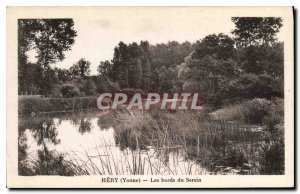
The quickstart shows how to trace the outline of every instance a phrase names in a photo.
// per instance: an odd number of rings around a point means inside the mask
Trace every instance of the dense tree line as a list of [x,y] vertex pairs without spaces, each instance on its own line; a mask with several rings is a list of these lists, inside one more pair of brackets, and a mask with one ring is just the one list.
[[[57,96],[71,97],[81,95],[92,95],[105,91],[128,88],[159,92],[178,92],[187,91],[198,92],[205,98],[208,103],[219,106],[225,103],[260,97],[266,98],[283,97],[284,44],[277,41],[276,34],[282,26],[282,18],[253,18],[241,17],[231,19],[236,24],[231,36],[223,34],[211,34],[194,43],[186,42],[181,43],[174,41],[152,45],[148,41],[134,42],[127,44],[121,41],[114,49],[113,60],[100,62],[98,66],[98,75],[90,76],[90,62],[84,58],[80,59],[70,69],[53,68],[49,65],[64,59],[64,51],[69,50],[74,42],[76,32],[73,27],[74,23],[69,19],[60,19],[53,22],[46,20],[19,20],[19,93],[30,93]],[[28,62],[26,52],[31,49],[36,49],[38,54],[38,60],[35,65]]]
[[185,56],[192,52],[195,46],[188,42],[185,42],[181,44],[175,41],[169,42],[166,44],[161,44],[151,45],[146,41],[141,41],[140,44],[134,42],[127,45],[121,41],[114,50],[114,56],[111,62],[107,61],[101,63],[98,68],[99,76],[105,77],[118,84],[120,88],[132,88],[155,91],[160,90],[169,91],[178,89],[178,78],[177,74],[179,65],[183,62]]

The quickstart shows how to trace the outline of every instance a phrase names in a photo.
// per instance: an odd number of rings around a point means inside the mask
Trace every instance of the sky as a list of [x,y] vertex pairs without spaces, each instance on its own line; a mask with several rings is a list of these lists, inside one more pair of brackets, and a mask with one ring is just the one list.
[[[126,43],[130,43],[134,41],[139,43],[142,40],[148,40],[149,44],[164,43],[174,40],[180,42],[188,41],[193,42],[201,39],[210,34],[217,33],[223,33],[231,36],[231,32],[234,28],[234,24],[231,20],[232,13],[224,11],[223,9],[213,9],[215,10],[189,8],[185,9],[167,8],[157,8],[141,9],[137,8],[119,9],[102,9],[83,9],[81,14],[70,12],[70,16],[74,19],[74,27],[77,32],[77,36],[75,42],[70,51],[65,51],[65,60],[52,65],[61,68],[69,68],[81,58],[91,61],[91,75],[97,74],[97,67],[100,63],[100,61],[111,60],[113,56],[113,49],[121,41]],[[34,51],[28,53],[30,62],[35,62]],[[279,38],[280,41],[280,33]]]

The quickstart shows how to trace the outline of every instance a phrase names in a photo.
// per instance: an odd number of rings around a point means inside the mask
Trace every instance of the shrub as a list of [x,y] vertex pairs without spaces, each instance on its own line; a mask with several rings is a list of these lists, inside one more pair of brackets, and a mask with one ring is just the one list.
[[275,78],[267,74],[255,75],[257,74],[250,73],[246,73],[248,74],[244,74],[240,75],[237,79],[232,80],[229,84],[228,88],[229,96],[229,100],[231,99],[233,103],[235,100],[244,99],[263,98],[270,99],[274,97],[283,97],[283,82],[279,78]]
[[96,86],[93,80],[89,78],[85,78],[87,79],[78,79],[72,80],[72,85],[76,86],[76,87],[82,95],[83,96],[88,96],[92,95],[96,93]]
[[264,117],[268,115],[269,111],[269,108],[271,104],[271,102],[265,99],[255,98],[257,99],[254,99],[245,103],[243,109],[245,110],[243,116],[245,118],[243,118],[246,123],[258,124],[262,123]]
[[264,118],[268,116],[269,116],[271,110],[270,109],[271,104],[272,106],[272,102],[268,100],[260,98],[256,98],[252,100],[251,100],[235,105],[228,106],[223,108],[216,111],[211,114],[215,119],[223,120],[227,120],[238,121],[253,124],[259,124],[263,123]]
[[120,88],[118,83],[116,82],[111,81],[108,77],[104,76],[93,76],[92,79],[94,81],[95,85],[97,91],[101,93],[102,92],[106,92],[115,90],[119,90]]
[[55,84],[52,88],[51,93],[51,97],[58,98],[62,97],[61,91],[61,87],[62,83],[58,83],[60,84]]
[[270,131],[273,132],[278,128],[278,125],[284,123],[284,103],[283,99],[279,98],[277,98],[272,101],[272,104],[269,108],[269,112],[268,116],[264,117],[263,122],[263,124],[267,126]]
[[60,91],[63,97],[69,98],[77,96],[79,96],[80,93],[78,88],[72,84],[64,84],[60,89]]

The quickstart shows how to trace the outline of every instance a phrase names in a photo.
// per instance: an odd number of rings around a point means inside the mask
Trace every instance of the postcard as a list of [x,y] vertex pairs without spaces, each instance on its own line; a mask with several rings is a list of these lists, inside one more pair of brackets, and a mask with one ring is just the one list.
[[7,7],[7,159],[7,188],[294,188],[294,45],[294,7]]

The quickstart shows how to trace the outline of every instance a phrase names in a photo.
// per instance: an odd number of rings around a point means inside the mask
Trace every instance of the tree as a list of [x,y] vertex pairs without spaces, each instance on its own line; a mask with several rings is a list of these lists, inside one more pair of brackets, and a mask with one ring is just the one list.
[[40,77],[42,71],[40,67],[35,64],[29,63],[25,64],[19,65],[18,74],[19,72],[18,79],[18,83],[19,81],[18,88],[19,86],[18,90],[19,94],[25,93],[30,94],[40,94],[40,85],[39,85],[41,80]]
[[[76,32],[74,29],[74,23],[72,19],[18,19],[18,52],[19,88],[19,92],[28,92],[24,85],[27,81],[25,80],[33,76],[26,70],[28,67],[28,60],[27,51],[31,50],[35,50],[37,54],[37,63],[34,68],[41,73],[35,75],[37,80],[39,80],[39,85],[35,85],[38,91],[42,94],[48,93],[52,87],[51,83],[53,83],[52,81],[55,77],[45,77],[48,76],[52,76],[53,73],[49,65],[56,62],[64,59],[64,52],[71,49],[71,46],[75,43]],[[39,88],[42,86],[43,88]]]
[[[114,48],[114,55],[113,59],[110,64],[107,62],[102,63],[99,67],[98,72],[101,74],[107,74],[104,72],[110,71],[108,76],[110,80],[117,83],[122,88],[137,88],[145,90],[156,90],[162,87],[164,80],[159,78],[165,76],[159,76],[159,71],[164,65],[167,71],[172,70],[170,76],[174,75],[174,71],[176,70],[177,66],[183,62],[184,57],[190,53],[195,47],[195,44],[191,44],[190,42],[185,42],[181,44],[175,41],[171,41],[166,44],[162,44],[150,45],[148,41],[141,41],[140,44],[134,42],[127,45],[127,44],[120,42],[117,47]],[[175,73],[175,76],[171,78],[173,81],[177,79],[177,73]],[[173,88],[172,84],[169,89]]]
[[93,75],[95,76],[90,76],[90,77],[95,84],[95,88],[99,93],[106,92],[119,89],[119,87],[118,83],[114,82],[108,77],[100,75]]
[[208,55],[202,58],[197,58],[187,59],[185,63],[181,64],[178,73],[178,77],[181,78],[184,83],[182,86],[184,92],[198,92],[205,99],[208,104],[215,106],[220,106],[228,96],[228,87],[229,81],[235,78],[239,73],[240,69],[238,65],[235,60],[231,59],[224,60],[218,59],[216,53],[211,53],[211,55]]
[[150,89],[151,72],[150,55],[150,46],[148,41],[141,41],[140,44],[140,46],[142,50],[141,62],[142,64],[142,78],[143,76],[141,87],[142,89],[146,90]]
[[37,53],[38,63],[44,68],[48,67],[48,65],[64,59],[64,51],[70,50],[75,41],[76,33],[74,29],[74,23],[72,19],[18,19],[19,25],[19,37],[20,43],[19,47],[20,57],[22,57],[27,54],[25,52],[31,49],[35,49]]
[[128,51],[128,47],[125,43],[121,42],[119,42],[118,46],[114,48],[114,55],[112,61],[112,73],[111,77],[113,81],[117,82],[119,84],[121,88],[126,87],[128,87],[129,83],[128,82],[128,66],[129,60]]
[[90,71],[90,67],[91,63],[87,60],[86,60],[83,58],[82,57],[79,61],[74,64],[73,65],[70,69],[70,71],[72,78],[82,79],[87,77],[89,75]]
[[275,43],[271,46],[267,45],[254,46],[250,46],[241,50],[241,52],[239,56],[239,60],[241,61],[242,66],[242,70],[247,73],[251,73],[258,74],[267,73],[273,76],[278,76],[282,78],[283,80],[284,55],[284,51],[283,44],[281,43]]
[[80,93],[81,92],[88,96],[92,95],[96,93],[96,86],[94,82],[91,78],[87,78],[89,79],[82,80],[80,84],[81,87],[78,89],[80,89]]
[[37,54],[38,62],[43,68],[47,68],[49,64],[57,62],[63,60],[65,56],[64,51],[70,50],[75,41],[76,33],[74,29],[74,23],[72,19],[39,19],[33,20],[31,18],[29,23],[25,21],[24,25],[29,24],[31,31],[28,36],[28,40],[30,40],[30,44],[31,48],[36,50]]
[[71,74],[69,70],[67,69],[54,68],[54,70],[56,74],[59,81],[66,82],[71,80]]
[[275,78],[265,73],[260,75],[249,73],[242,73],[237,79],[233,79],[229,82],[229,86],[228,95],[232,101],[233,102],[238,100],[249,99],[257,98],[257,97],[270,99],[273,97],[283,97],[284,92],[283,89],[283,82],[277,78]]
[[277,42],[279,43],[274,43],[271,47],[267,47],[267,53],[265,63],[265,72],[274,77],[278,77],[280,80],[281,78],[283,83],[284,69],[284,44],[281,42]]
[[[150,45],[150,55],[149,53],[150,58],[149,63],[150,61],[150,89],[155,91],[156,90],[160,88],[162,88],[163,83],[160,82],[162,81],[159,77],[159,73],[160,69],[164,66],[168,69],[170,68],[173,69],[175,68],[183,62],[185,56],[186,56],[190,53],[195,49],[196,44],[192,44],[189,42],[178,43],[177,41],[169,41],[167,44],[163,43],[154,45]],[[177,74],[176,76],[172,79],[177,79]],[[144,74],[143,77],[144,79]]]
[[178,76],[177,78],[178,72],[178,68],[176,67],[169,67],[168,69],[164,66],[163,66],[159,69],[158,73],[159,83],[159,89],[165,92],[173,92],[178,90]]
[[236,29],[231,32],[236,36],[235,38],[237,45],[242,47],[246,47],[254,45],[262,45],[266,44],[269,45],[277,40],[276,35],[279,31],[282,26],[282,18],[278,17],[233,17],[232,20],[234,22]]
[[100,64],[97,69],[99,75],[102,76],[109,77],[107,78],[111,77],[112,71],[112,64],[108,61],[107,60],[103,62],[101,60]]
[[19,66],[22,65],[26,65],[28,61],[27,62],[28,57],[26,54],[26,52],[32,47],[32,43],[34,38],[33,28],[32,30],[31,26],[34,20],[27,20],[19,19],[18,22],[18,62]]
[[192,91],[199,91],[206,99],[209,103],[209,101],[216,104],[214,105],[220,105],[220,102],[215,102],[226,97],[221,95],[227,90],[228,81],[238,74],[239,67],[235,60],[236,50],[234,47],[234,41],[228,36],[221,33],[217,35],[215,34],[206,36],[205,38],[199,41],[195,51],[185,58],[185,62],[180,66],[180,70],[178,75],[184,79],[184,84],[182,89]]
[[142,78],[142,61],[141,59],[142,51],[138,44],[134,42],[131,44],[129,44],[128,48],[129,56],[128,77],[128,82],[130,87],[133,88],[141,88]]
[[206,36],[201,42],[199,42],[194,53],[193,54],[193,58],[200,59],[201,59],[207,56],[211,56],[217,59],[226,60],[230,58],[233,58],[235,54],[234,41],[233,39],[228,36],[221,33],[217,35],[215,34],[214,34]]

